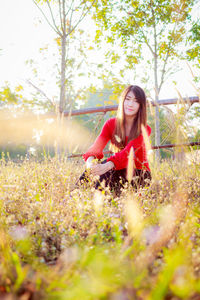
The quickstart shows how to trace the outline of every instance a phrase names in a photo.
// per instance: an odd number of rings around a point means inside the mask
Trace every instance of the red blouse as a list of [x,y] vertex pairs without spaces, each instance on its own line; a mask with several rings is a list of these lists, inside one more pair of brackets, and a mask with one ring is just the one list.
[[[111,161],[115,164],[115,169],[118,170],[126,168],[128,164],[128,158],[131,147],[133,147],[135,154],[134,158],[135,164],[136,169],[145,169],[150,171],[149,165],[147,159],[147,155],[143,136],[141,133],[138,137],[126,144],[124,149],[108,158],[107,161]],[[111,141],[115,128],[116,118],[112,118],[107,120],[102,129],[100,134],[97,138],[94,143],[83,156],[83,159],[86,161],[90,156],[94,156],[99,159],[103,158],[103,150],[108,142],[110,139]],[[149,136],[151,132],[151,127],[147,125],[146,129]],[[126,137],[126,141],[129,139]]]

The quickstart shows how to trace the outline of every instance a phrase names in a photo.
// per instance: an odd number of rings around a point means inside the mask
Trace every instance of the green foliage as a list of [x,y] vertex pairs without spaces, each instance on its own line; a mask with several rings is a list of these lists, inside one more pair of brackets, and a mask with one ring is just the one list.
[[1,89],[0,94],[0,102],[1,106],[3,103],[4,105],[7,104],[17,104],[19,101],[19,95],[15,93],[17,92],[12,92],[10,87],[7,85]]
[[191,8],[195,5],[195,0],[173,1],[175,0],[151,1],[144,1],[140,0],[132,1],[102,1],[100,0],[96,2],[96,12],[94,18],[99,27],[96,33],[96,42],[100,42],[107,37],[107,42],[113,45],[112,51],[110,51],[111,60],[112,64],[116,62],[118,55],[116,47],[119,44],[126,60],[124,67],[132,69],[139,63],[149,62],[151,61],[151,67],[148,72],[154,71],[150,77],[154,79],[154,85],[158,95],[167,74],[174,73],[174,62],[172,66],[173,58],[180,58],[181,53],[180,44],[185,41],[186,25],[190,17]]
[[19,108],[24,110],[31,109],[37,109],[44,108],[45,106],[43,102],[43,104],[37,99],[28,99],[23,95],[24,89],[24,87],[20,84],[14,88],[11,88],[9,83],[7,81],[4,86],[0,88],[0,104],[1,108],[11,108],[11,111],[16,112],[16,114]]
[[[92,108],[100,106],[116,105],[119,101],[119,97],[125,86],[126,85],[123,85],[118,82],[114,82],[110,83],[110,82],[103,81],[103,87],[102,89],[98,89],[94,86],[91,85],[85,92],[83,97],[87,99],[81,107],[82,108]],[[115,112],[108,112],[104,115],[103,113],[90,114],[82,115],[75,117],[75,119],[89,129],[96,135],[101,129],[106,120],[116,114]]]
[[20,144],[20,145],[8,143],[9,144],[0,147],[0,157],[5,156],[6,159],[12,158],[10,159],[16,159],[21,157],[25,158],[25,157],[27,153],[27,145],[23,144]]
[[188,50],[187,51],[187,58],[191,61],[196,60],[198,64],[200,61],[200,20],[195,21],[197,22],[193,22],[192,26],[190,30],[190,34],[188,40],[189,44],[191,48]]
[[[140,79],[143,83],[144,87],[150,89],[150,93],[154,92],[153,98],[157,101],[162,87],[165,81],[178,70],[179,66],[177,61],[185,56],[185,52],[181,46],[186,40],[185,36],[191,17],[190,12],[197,0],[162,0],[164,1],[150,0],[146,1],[140,0],[130,0],[124,1],[120,0],[114,1],[111,0],[105,1],[100,0],[95,3],[96,12],[93,16],[98,26],[95,42],[104,44],[106,40],[110,47],[106,55],[110,65],[118,64],[120,69],[118,76],[124,83],[124,70],[131,72],[131,81]],[[159,114],[156,107],[156,143],[161,144],[159,139],[160,133],[158,115]],[[141,67],[141,74],[136,70]],[[114,73],[113,78],[118,77]]]

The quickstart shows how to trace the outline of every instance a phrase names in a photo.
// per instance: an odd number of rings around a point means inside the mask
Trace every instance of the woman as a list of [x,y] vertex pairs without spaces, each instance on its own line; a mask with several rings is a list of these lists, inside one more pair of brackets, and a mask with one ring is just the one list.
[[[94,143],[83,156],[83,157],[86,162],[87,169],[90,169],[90,173],[94,176],[99,176],[99,180],[96,182],[95,189],[101,188],[101,183],[113,190],[118,194],[120,194],[120,190],[127,181],[127,170],[129,155],[129,153],[133,153],[133,156],[135,168],[133,171],[133,178],[131,182],[133,187],[143,186],[151,180],[151,175],[146,152],[144,138],[142,132],[142,124],[149,136],[151,132],[151,128],[147,125],[146,98],[144,91],[138,86],[134,85],[130,85],[123,91],[118,108],[117,117],[109,119],[104,125],[100,134]],[[116,153],[101,163],[97,164],[94,162],[95,158],[99,160],[103,158],[103,150],[108,142],[111,141],[111,149]],[[79,179],[81,182],[88,181],[87,170]],[[134,151],[130,152],[132,147]]]

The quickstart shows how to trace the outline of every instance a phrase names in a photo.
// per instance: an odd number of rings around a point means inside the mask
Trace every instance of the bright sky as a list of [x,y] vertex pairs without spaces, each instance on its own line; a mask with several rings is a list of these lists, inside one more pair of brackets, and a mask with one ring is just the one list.
[[[29,59],[38,60],[40,59],[38,48],[44,47],[46,44],[50,43],[55,36],[53,31],[44,20],[36,6],[33,4],[32,0],[0,0],[0,26],[1,30],[0,41],[0,61],[0,89],[7,80],[14,87],[19,84],[24,85],[25,81],[30,77],[30,70],[26,64],[25,66],[25,61]],[[174,80],[178,82],[176,88],[181,92],[182,96],[192,96],[196,95],[195,91],[191,83],[192,78],[189,69],[185,63],[182,71],[177,73],[174,77],[170,78],[170,82],[166,84],[160,96],[161,99],[176,97],[177,93],[172,82]],[[40,24],[39,19],[43,21]]]
[[0,77],[0,85],[1,87],[6,80],[15,85],[28,78],[29,74],[28,68],[25,64],[25,60],[39,58],[39,48],[50,42],[54,36],[53,32],[45,22],[39,24],[39,18],[42,19],[39,11],[31,0],[0,0],[0,26],[1,30],[0,43],[0,47],[2,50],[0,53],[0,64],[1,68]]

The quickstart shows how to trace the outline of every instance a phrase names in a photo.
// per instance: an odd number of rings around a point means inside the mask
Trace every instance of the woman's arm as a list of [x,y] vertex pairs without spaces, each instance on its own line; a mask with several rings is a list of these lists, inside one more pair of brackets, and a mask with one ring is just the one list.
[[[131,149],[132,146],[134,150],[134,154],[135,154],[133,158],[134,160],[135,161],[137,153],[139,149],[138,150],[138,145],[135,144],[137,143],[134,143],[134,139],[133,141],[129,142],[127,146],[124,149],[112,156],[107,159],[108,162],[111,161],[114,163],[115,167],[116,170],[125,169],[128,165],[129,153]],[[137,147],[137,150],[136,148]]]
[[95,158],[99,159],[103,158],[103,150],[108,142],[112,137],[113,132],[114,130],[115,122],[115,118],[111,118],[113,119],[109,119],[104,125],[100,134],[97,138],[93,144],[87,151],[83,156],[83,158],[86,162],[90,156],[96,157]]
[[[135,162],[136,167],[139,166],[139,168],[142,168],[143,164],[147,164],[146,149],[144,139],[142,134],[135,139],[129,142],[125,148],[121,151],[119,152],[107,159],[107,161],[111,161],[114,163],[116,171],[117,170],[118,170],[126,168],[128,164],[129,154],[130,151],[133,146],[134,152],[134,156],[133,158]],[[151,132],[151,128],[147,125],[147,132],[148,136],[149,136]]]
[[103,164],[98,164],[91,167],[91,171],[92,175],[97,176],[95,175],[99,175],[99,176],[107,172],[115,167],[114,163],[112,161],[108,161],[110,162],[107,162]]
[[[134,157],[133,158],[135,162],[135,164],[139,163],[141,167],[141,169],[144,162],[146,165],[146,149],[143,136],[142,134],[135,139],[129,142],[128,144],[123,150],[119,152],[107,159],[107,162],[104,164],[99,164],[91,167],[91,173],[94,175],[101,175],[112,169],[121,170],[119,169],[124,169],[126,168],[128,164],[129,154],[132,147],[133,147],[134,151],[133,153]],[[147,126],[147,134],[150,135],[151,131],[151,127]]]

